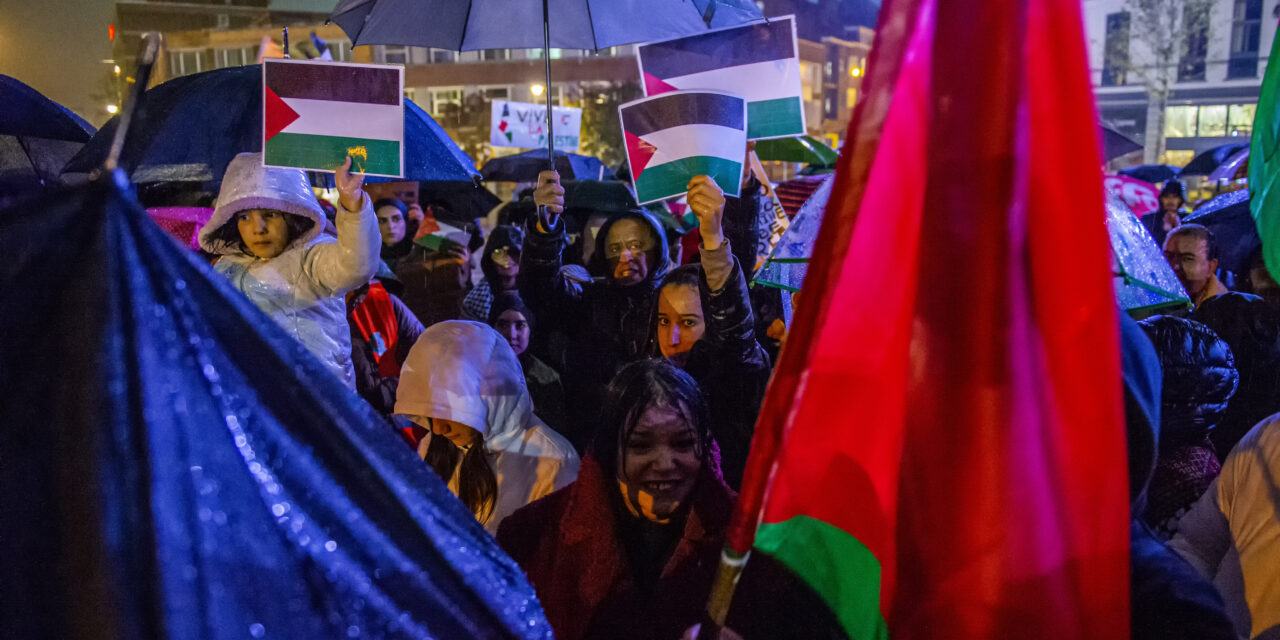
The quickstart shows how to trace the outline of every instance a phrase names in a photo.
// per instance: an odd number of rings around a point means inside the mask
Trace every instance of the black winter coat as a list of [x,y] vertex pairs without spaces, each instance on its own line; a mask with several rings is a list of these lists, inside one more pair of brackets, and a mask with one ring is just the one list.
[[[596,414],[602,402],[605,387],[620,367],[645,355],[649,340],[650,313],[655,303],[657,284],[667,272],[668,264],[666,236],[660,224],[644,211],[634,211],[611,217],[600,230],[589,270],[596,278],[589,282],[579,282],[562,275],[563,253],[568,244],[563,217],[549,232],[540,232],[534,219],[527,227],[518,280],[520,294],[539,321],[542,333],[531,347],[539,358],[550,363],[562,362],[568,413],[565,435],[581,453],[593,437]],[[643,282],[623,287],[612,282],[612,266],[605,263],[605,242],[611,225],[624,218],[640,220],[653,234],[656,246],[648,254],[648,274]],[[542,350],[548,342],[545,337],[551,330],[564,334],[565,352],[562,357]]]
[[1210,327],[1229,345],[1235,356],[1240,378],[1239,388],[1211,436],[1219,459],[1224,459],[1234,445],[1257,423],[1280,410],[1280,314],[1255,295],[1232,292],[1205,301],[1191,314],[1193,319]]

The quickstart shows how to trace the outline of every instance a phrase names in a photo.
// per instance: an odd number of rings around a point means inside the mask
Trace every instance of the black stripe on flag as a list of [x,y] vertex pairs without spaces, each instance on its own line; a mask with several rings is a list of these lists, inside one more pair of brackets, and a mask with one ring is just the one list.
[[265,85],[282,98],[292,98],[337,101],[369,104],[400,105],[400,89],[399,70],[395,68],[353,66],[319,63],[314,64],[291,62],[276,63],[265,61]]
[[732,66],[796,57],[791,18],[787,18],[659,43],[641,46],[639,52],[644,72],[661,79],[665,79]]
[[745,130],[744,99],[722,94],[702,92],[685,93],[669,93],[622,109],[622,118],[625,131],[637,136],[643,136],[653,132],[683,125],[710,124]]

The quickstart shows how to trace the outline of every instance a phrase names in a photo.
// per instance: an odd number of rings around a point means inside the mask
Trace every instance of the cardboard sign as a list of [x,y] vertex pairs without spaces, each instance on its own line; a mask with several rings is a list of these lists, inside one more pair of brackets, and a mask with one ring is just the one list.
[[[492,104],[490,145],[494,146],[524,148],[530,149],[547,147],[546,105],[493,100]],[[570,107],[553,107],[555,119],[553,130],[555,137],[555,149],[562,151],[576,151],[579,146],[582,109]]]

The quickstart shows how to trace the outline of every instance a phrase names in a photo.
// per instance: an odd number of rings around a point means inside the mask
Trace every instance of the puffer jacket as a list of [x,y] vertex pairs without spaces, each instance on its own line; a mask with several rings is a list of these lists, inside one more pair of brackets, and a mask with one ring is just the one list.
[[[711,430],[720,448],[725,483],[736,490],[740,487],[755,425],[770,373],[768,356],[756,339],[754,317],[744,274],[733,252],[731,243],[726,240],[713,258],[705,248],[701,250],[703,261],[726,260],[731,263],[730,273],[721,290],[711,290],[707,275],[701,266],[688,265],[680,269],[697,269],[699,273],[699,291],[706,330],[702,338],[693,345],[684,368],[698,383],[707,398],[711,417]],[[661,348],[657,343],[657,301],[655,295],[648,355],[661,358]]]
[[1155,348],[1163,372],[1160,435],[1156,467],[1148,491],[1148,502],[1144,517],[1164,539],[1168,539],[1176,528],[1176,520],[1208,487],[1220,468],[1208,436],[1226,409],[1239,381],[1231,348],[1208,327],[1200,323],[1170,316],[1156,316],[1140,323]]
[[[535,416],[519,360],[505,339],[487,325],[468,321],[446,321],[427,328],[416,342],[402,368],[394,412],[426,428],[428,418],[452,420],[481,432],[485,453],[498,482],[496,501],[483,526],[494,534],[502,520],[520,508],[575,481],[580,459],[569,443]],[[431,436],[419,442],[419,454],[425,457]],[[459,492],[457,470],[448,484],[452,491]]]
[[[355,384],[344,294],[369,282],[379,266],[380,235],[369,197],[362,194],[362,208],[352,212],[338,205],[336,217],[337,239],[320,235],[326,221],[306,179],[300,170],[263,167],[261,153],[238,154],[228,168],[214,213],[198,234],[202,250],[221,256],[213,267],[287,332],[294,336],[338,377],[354,390]],[[234,225],[236,213],[255,208],[272,209],[307,218],[314,224],[273,259],[261,260],[234,244],[219,240],[218,230],[229,224]]]
[[1206,301],[1192,313],[1191,318],[1212,328],[1230,347],[1235,357],[1239,375],[1239,388],[1211,435],[1219,460],[1223,459],[1241,438],[1261,420],[1280,411],[1280,313],[1256,296],[1243,293],[1231,292]]
[[[601,404],[605,386],[620,366],[646,356],[650,333],[650,315],[654,305],[657,286],[669,269],[666,237],[661,225],[647,212],[636,210],[611,217],[600,229],[588,269],[597,278],[585,283],[561,273],[564,251],[568,245],[563,216],[550,231],[541,231],[536,220],[531,220],[527,229],[518,278],[520,295],[539,319],[543,337],[531,347],[540,359],[550,363],[563,362],[563,374],[569,411],[566,435],[581,452],[592,437],[596,410]],[[613,283],[612,266],[605,258],[605,244],[610,228],[621,219],[639,220],[652,232],[656,245],[648,254],[649,271],[643,282],[624,287]],[[554,354],[536,351],[549,342],[552,330],[564,334],[566,348],[563,359]]]
[[1135,640],[1230,640],[1235,636],[1221,596],[1211,584],[1160,540],[1141,519],[1147,482],[1155,464],[1155,445],[1158,439],[1160,414],[1161,373],[1156,353],[1142,329],[1126,316],[1121,321],[1122,366],[1124,376],[1126,429],[1129,447],[1130,491],[1132,514],[1130,548],[1131,574],[1131,637]]

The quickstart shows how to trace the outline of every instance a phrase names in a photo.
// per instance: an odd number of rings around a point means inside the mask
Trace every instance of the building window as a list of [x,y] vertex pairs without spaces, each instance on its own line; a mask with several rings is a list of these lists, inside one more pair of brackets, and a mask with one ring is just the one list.
[[831,78],[833,74],[833,66],[831,61],[826,61],[824,68],[824,73],[826,78]]
[[1186,35],[1186,50],[1180,61],[1178,69],[1178,81],[1205,81],[1206,56],[1208,40],[1209,20],[1209,4],[1196,4],[1184,7],[1183,16],[1183,22]]
[[457,58],[458,52],[444,49],[431,49],[431,62],[435,64],[450,63],[456,62]]
[[509,95],[509,89],[505,87],[500,88],[491,88],[484,91],[486,97],[490,100],[507,100]]
[[482,62],[483,61],[503,61],[508,60],[509,54],[507,49],[487,49],[480,52]]
[[215,66],[219,68],[236,67],[251,63],[254,60],[251,58],[245,59],[249,51],[245,49],[217,49],[215,52]]
[[449,109],[450,107],[457,108],[461,106],[462,98],[462,92],[461,88],[452,88],[450,89],[435,89],[430,92],[431,98],[431,102],[430,107],[432,116],[438,118],[443,116],[445,110]]
[[325,43],[329,51],[333,61],[351,61],[351,45],[346,41],[326,41]]
[[1194,106],[1171,106],[1166,109],[1165,132],[1166,138],[1196,137],[1196,121],[1198,108]]
[[1228,136],[1235,136],[1250,137],[1252,133],[1252,128],[1256,110],[1256,104],[1243,104],[1239,105],[1230,105],[1228,117]]
[[1104,62],[1101,85],[1106,86],[1121,86],[1126,84],[1129,62],[1130,16],[1129,12],[1118,12],[1107,15],[1104,49]]
[[1200,106],[1198,117],[1197,132],[1197,137],[1226,137],[1228,109],[1226,105]]
[[856,102],[857,92],[857,88],[848,88],[846,91],[846,108],[851,109],[853,108]]
[[1227,78],[1251,78],[1257,76],[1257,66],[1259,54],[1259,47],[1262,7],[1262,0],[1235,0],[1231,34],[1231,46]]
[[408,49],[404,46],[394,46],[388,45],[384,47],[383,62],[389,64],[396,64],[403,65],[408,62]]

